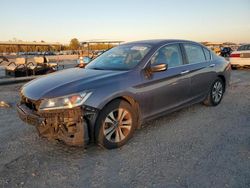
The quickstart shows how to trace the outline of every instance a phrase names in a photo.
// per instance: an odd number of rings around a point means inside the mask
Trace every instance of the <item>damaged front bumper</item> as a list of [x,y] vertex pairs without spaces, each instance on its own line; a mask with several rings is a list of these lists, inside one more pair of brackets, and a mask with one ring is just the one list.
[[30,105],[21,102],[21,103],[17,105],[17,109],[19,117],[25,122],[29,124],[34,125],[37,129],[40,136],[50,139],[56,139],[62,141],[68,145],[75,146],[82,146],[86,145],[89,141],[89,132],[92,132],[90,127],[89,122],[93,122],[91,117],[95,117],[96,113],[94,109],[89,108],[77,107],[71,109],[44,111],[38,111],[33,108],[36,105]]

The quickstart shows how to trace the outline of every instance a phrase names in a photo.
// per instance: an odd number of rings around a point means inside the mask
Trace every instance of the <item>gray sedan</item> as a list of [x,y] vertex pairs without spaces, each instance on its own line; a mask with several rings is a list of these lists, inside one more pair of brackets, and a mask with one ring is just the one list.
[[106,148],[110,149],[119,147],[125,144],[132,136],[135,130],[139,128],[143,122],[147,121],[174,111],[192,104],[202,102],[206,105],[215,106],[221,102],[224,93],[229,83],[230,75],[230,64],[222,58],[217,56],[211,51],[204,46],[196,42],[181,40],[149,40],[128,43],[117,46],[105,52],[92,61],[84,68],[75,68],[61,71],[39,78],[28,83],[21,88],[21,100],[17,107],[21,119],[30,124],[35,125],[40,135],[44,137],[61,140],[70,145],[86,145],[87,143],[94,142]]

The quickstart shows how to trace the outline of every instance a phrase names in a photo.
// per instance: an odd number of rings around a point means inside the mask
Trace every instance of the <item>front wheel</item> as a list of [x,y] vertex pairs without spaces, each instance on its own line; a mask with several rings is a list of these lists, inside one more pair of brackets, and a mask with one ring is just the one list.
[[210,106],[214,106],[218,105],[221,101],[224,93],[225,88],[225,84],[221,78],[217,78],[213,83],[210,90],[208,95],[206,99],[205,99],[203,103],[206,105]]
[[126,143],[132,136],[135,130],[136,126],[136,113],[135,111],[130,104],[122,100],[115,100],[109,104],[101,111],[97,121],[95,133],[95,138],[98,144],[108,149],[111,149],[120,147]]

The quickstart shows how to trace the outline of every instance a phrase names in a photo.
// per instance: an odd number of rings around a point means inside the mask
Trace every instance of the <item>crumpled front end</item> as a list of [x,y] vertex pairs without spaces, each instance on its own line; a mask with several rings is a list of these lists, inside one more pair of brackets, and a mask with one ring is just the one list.
[[32,125],[36,126],[37,129],[40,136],[49,139],[49,140],[54,139],[62,141],[68,145],[75,146],[84,146],[89,140],[88,132],[87,123],[84,116],[86,111],[81,107],[77,107],[70,109],[54,110],[42,111],[38,111],[39,101],[33,101],[29,99],[22,96],[21,102],[17,106],[17,110],[20,118],[25,122]]

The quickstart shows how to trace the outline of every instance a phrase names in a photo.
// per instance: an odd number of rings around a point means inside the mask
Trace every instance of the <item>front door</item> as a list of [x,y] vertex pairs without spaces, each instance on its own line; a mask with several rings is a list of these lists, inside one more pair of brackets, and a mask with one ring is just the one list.
[[171,44],[163,47],[158,50],[153,56],[150,61],[148,66],[154,66],[158,64],[167,64],[168,68],[167,70],[160,72],[153,72],[149,75],[147,74],[143,74],[143,83],[140,88],[143,99],[142,110],[142,115],[146,118],[162,113],[179,106],[185,103],[189,100],[190,84],[189,71],[188,73],[187,66],[183,62],[183,58],[179,44]]

